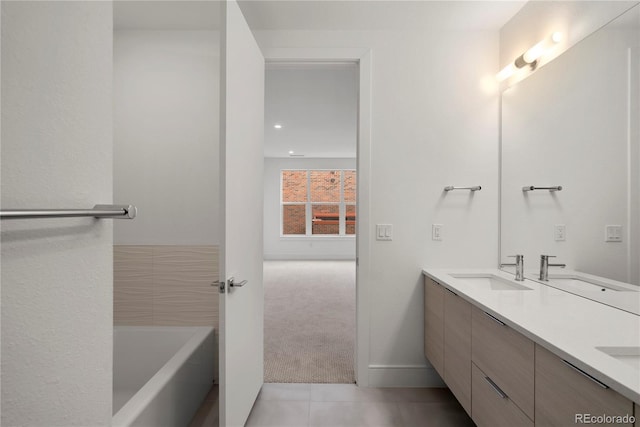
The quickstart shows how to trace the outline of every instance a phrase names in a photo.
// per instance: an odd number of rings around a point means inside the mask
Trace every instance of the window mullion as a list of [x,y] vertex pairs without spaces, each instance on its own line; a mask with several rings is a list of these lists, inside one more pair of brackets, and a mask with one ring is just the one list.
[[312,236],[312,218],[311,195],[311,172],[308,168],[306,171],[307,181],[306,190],[307,188],[307,196],[305,206],[306,230],[306,236]]
[[346,210],[344,200],[344,170],[340,170],[340,190],[339,213],[339,235],[343,237],[346,233]]

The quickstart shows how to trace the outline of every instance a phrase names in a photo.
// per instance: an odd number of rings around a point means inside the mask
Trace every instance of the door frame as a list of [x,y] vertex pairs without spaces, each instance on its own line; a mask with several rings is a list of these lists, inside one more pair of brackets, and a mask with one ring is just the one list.
[[371,177],[371,49],[359,48],[262,48],[266,63],[289,62],[309,63],[338,62],[353,62],[358,64],[359,72],[358,119],[357,136],[357,204],[358,216],[356,238],[356,342],[354,365],[354,369],[357,386],[369,387],[370,301],[368,285],[370,281],[371,239],[372,235],[370,189]]

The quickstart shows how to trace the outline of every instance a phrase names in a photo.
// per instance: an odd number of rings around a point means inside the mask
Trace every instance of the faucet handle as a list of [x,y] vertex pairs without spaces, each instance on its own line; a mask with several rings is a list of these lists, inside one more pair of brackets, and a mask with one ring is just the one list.
[[558,256],[550,255],[541,255],[541,258],[554,258]]
[[514,258],[523,257],[521,258],[525,257],[521,254],[518,254],[516,255],[509,255],[506,257],[516,257]]

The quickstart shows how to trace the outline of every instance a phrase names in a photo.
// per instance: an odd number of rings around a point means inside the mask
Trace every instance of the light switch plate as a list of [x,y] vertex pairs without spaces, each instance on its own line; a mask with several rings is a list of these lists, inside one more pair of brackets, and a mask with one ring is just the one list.
[[393,238],[393,225],[389,224],[377,224],[376,227],[376,240],[383,241],[391,241]]
[[623,238],[622,233],[622,225],[605,225],[605,242],[622,242]]
[[442,241],[442,233],[443,225],[441,224],[432,224],[432,240],[438,241]]
[[566,226],[563,224],[555,224],[554,227],[554,240],[557,241],[565,241],[566,239]]

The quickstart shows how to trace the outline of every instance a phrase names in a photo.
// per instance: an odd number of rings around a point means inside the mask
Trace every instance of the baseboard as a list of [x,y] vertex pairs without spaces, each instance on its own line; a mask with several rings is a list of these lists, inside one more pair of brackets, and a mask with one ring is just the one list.
[[337,254],[333,253],[325,254],[311,254],[297,253],[275,254],[269,254],[265,253],[262,259],[267,260],[351,260],[355,261],[355,255],[351,254]]
[[369,365],[368,369],[369,375],[369,387],[447,387],[433,367],[422,365]]

